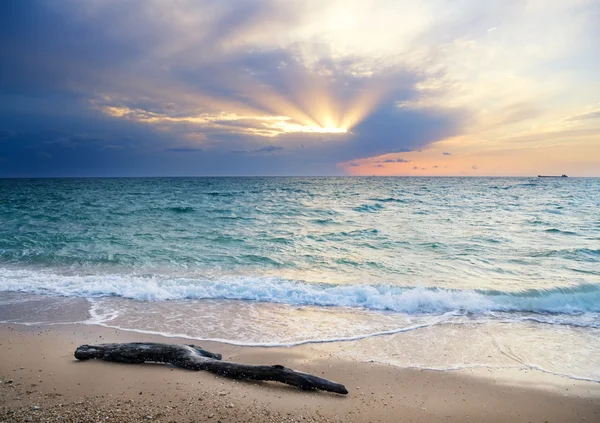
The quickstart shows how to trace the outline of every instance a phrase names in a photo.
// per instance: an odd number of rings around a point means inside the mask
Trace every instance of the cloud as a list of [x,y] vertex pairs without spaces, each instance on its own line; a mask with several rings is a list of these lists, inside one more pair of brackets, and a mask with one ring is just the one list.
[[396,159],[387,159],[382,161],[378,161],[378,163],[407,163],[411,162],[411,160],[407,160],[400,158]]
[[284,148],[280,146],[269,145],[252,151],[254,153],[270,153],[284,150]]
[[353,167],[357,167],[361,166],[359,164],[354,162],[350,162],[349,165],[349,166]]
[[197,147],[191,146],[183,146],[179,147],[176,147],[168,148],[167,151],[172,152],[188,153],[196,152],[200,152],[205,151],[202,149]]
[[413,170],[417,170],[419,168],[417,166],[413,166]]
[[448,156],[453,155],[449,152],[444,152],[441,154]]
[[[594,137],[599,110],[582,107],[597,101],[592,95],[600,65],[591,60],[600,31],[596,23],[600,5],[592,0],[573,2],[463,1],[459,8],[451,2],[375,0],[371,5],[359,0],[286,2],[274,0],[181,0],[174,4],[142,0],[124,2],[67,0],[60,2],[0,2],[0,13],[9,24],[0,27],[0,48],[3,53],[0,86],[0,155],[22,167],[1,166],[5,174],[80,174],[86,170],[111,174],[196,172],[200,165],[206,172],[277,173],[340,173],[339,163],[362,163],[362,159],[431,149],[436,143],[465,157],[473,152],[517,148],[518,141],[548,145],[569,143],[568,128],[548,130],[550,123],[586,127],[578,137]],[[202,145],[203,155],[165,155],[164,151],[181,152],[196,142]],[[41,163],[34,151],[48,151],[55,159]]]
[[267,146],[266,146],[251,150],[229,150],[230,153],[239,154],[266,154],[280,152],[284,150],[285,150],[285,148],[281,146],[269,145]]
[[100,150],[123,150],[127,147],[126,146],[118,144],[106,144],[102,146],[101,145]]
[[[201,139],[206,154],[233,151],[253,153],[275,152],[251,147],[265,137],[285,139],[280,144],[291,142],[306,147],[301,159],[335,167],[338,162],[389,151],[407,151],[455,133],[461,116],[441,110],[397,110],[394,101],[412,99],[418,95],[415,86],[423,77],[422,72],[408,64],[371,57],[366,45],[342,55],[333,54],[330,41],[317,36],[322,31],[313,27],[313,9],[287,3],[264,0],[229,3],[183,1],[173,8],[134,0],[130,3],[106,3],[93,0],[83,5],[75,2],[38,4],[34,7],[19,7],[6,10],[16,25],[4,30],[13,32],[2,40],[6,43],[18,38],[20,46],[7,45],[9,66],[0,69],[1,81],[24,99],[32,92],[59,95],[62,109],[78,109],[72,115],[73,121],[85,106],[89,113],[102,114],[109,118],[108,130],[120,126],[145,126],[166,144],[154,151],[176,149],[187,141],[191,132]],[[29,105],[23,109],[40,114],[54,113],[52,101],[47,104]],[[23,29],[30,20],[36,23],[36,30],[45,33],[45,37],[35,37]],[[335,17],[338,6],[328,5],[319,8]],[[346,44],[349,34],[336,34],[336,42]],[[329,139],[330,144],[319,143],[319,137]],[[135,9],[136,21],[129,19]],[[307,167],[298,161],[298,170]],[[63,127],[67,133],[74,128]]]
[[373,165],[373,167],[379,168],[383,168],[385,166],[382,164],[375,164],[377,165]]
[[65,133],[62,131],[52,131],[49,133],[54,133],[57,135],[55,137],[49,140],[44,141],[43,144],[48,145],[58,145],[64,147],[70,147],[72,148],[81,145],[100,145],[108,141],[106,138],[100,135],[91,134],[85,133],[77,133],[73,134]]
[[438,165],[435,165],[431,168],[435,169],[438,169]]
[[474,170],[478,170],[478,166],[477,165],[473,165],[472,168]]
[[595,110],[593,111],[592,111],[573,116],[569,117],[570,118],[565,119],[565,121],[572,122],[578,122],[590,120],[595,119],[600,119],[600,110]]

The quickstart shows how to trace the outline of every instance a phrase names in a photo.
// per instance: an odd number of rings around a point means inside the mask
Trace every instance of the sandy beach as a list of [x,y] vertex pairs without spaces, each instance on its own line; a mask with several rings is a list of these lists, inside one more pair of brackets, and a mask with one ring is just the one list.
[[96,361],[76,362],[72,353],[79,344],[90,343],[145,341],[190,343],[186,340],[145,335],[86,325],[28,326],[3,324],[0,330],[0,421],[76,421],[247,422],[321,421],[370,422],[458,422],[469,421],[506,422],[561,422],[598,421],[600,417],[600,384],[562,378],[531,371],[521,371],[513,375],[487,371],[483,374],[472,371],[450,372],[398,368],[386,365],[339,360],[335,354],[317,353],[308,346],[292,348],[248,348],[208,342],[200,344],[206,349],[222,353],[224,359],[252,364],[280,364],[344,383],[350,392],[347,396],[317,392],[307,392],[276,383],[235,381],[203,372],[193,372],[157,364],[129,365]]

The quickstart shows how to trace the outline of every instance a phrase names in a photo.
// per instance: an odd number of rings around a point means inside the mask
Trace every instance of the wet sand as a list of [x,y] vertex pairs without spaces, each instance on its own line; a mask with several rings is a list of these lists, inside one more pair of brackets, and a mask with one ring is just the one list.
[[[251,348],[208,342],[196,342],[206,349],[223,354],[223,359],[252,364],[280,364],[344,383],[351,393],[347,396],[317,392],[307,392],[276,383],[235,381],[203,372],[188,371],[157,364],[129,365],[95,361],[77,362],[73,356],[74,349],[81,344],[142,341],[186,343],[190,340],[152,336],[81,324],[50,326],[0,325],[0,421],[128,422],[132,421],[221,422],[429,422],[563,422],[600,421],[600,384],[573,380],[532,371],[505,373],[490,371],[437,372],[429,370],[405,369],[382,364],[340,360],[332,348],[329,354],[306,346],[290,348]],[[348,344],[340,344],[339,348],[352,347]]]

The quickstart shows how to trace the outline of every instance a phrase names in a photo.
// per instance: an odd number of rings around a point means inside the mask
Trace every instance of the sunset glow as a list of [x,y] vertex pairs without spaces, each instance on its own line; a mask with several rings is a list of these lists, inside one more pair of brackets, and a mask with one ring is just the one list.
[[[41,2],[37,9],[15,8],[13,22],[39,21],[39,30],[53,36],[31,38],[22,24],[4,28],[8,54],[2,72],[3,85],[10,88],[0,100],[10,112],[0,119],[0,160],[4,174],[79,174],[75,162],[101,173],[108,169],[107,161],[138,164],[140,174],[151,174],[157,162],[162,172],[191,173],[362,175],[535,175],[548,172],[592,177],[600,170],[600,63],[595,58],[600,3],[593,0],[562,1],[482,2],[467,0],[460,2],[377,0],[373,5],[358,1],[243,1],[241,10],[224,2],[185,0],[174,5],[152,1],[115,2],[66,0],[62,2]],[[127,170],[120,164],[114,172]]]

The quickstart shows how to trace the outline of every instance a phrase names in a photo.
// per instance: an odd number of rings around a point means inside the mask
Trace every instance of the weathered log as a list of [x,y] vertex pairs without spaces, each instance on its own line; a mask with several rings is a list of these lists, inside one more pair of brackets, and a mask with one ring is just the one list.
[[125,363],[139,363],[150,362],[165,363],[191,370],[203,370],[230,378],[254,380],[275,381],[301,388],[307,390],[315,389],[342,394],[348,393],[344,385],[337,383],[312,375],[296,371],[280,365],[250,365],[221,361],[221,355],[212,353],[194,345],[167,344],[157,343],[126,343],[118,344],[81,345],[74,353],[76,359],[80,360],[97,359]]

